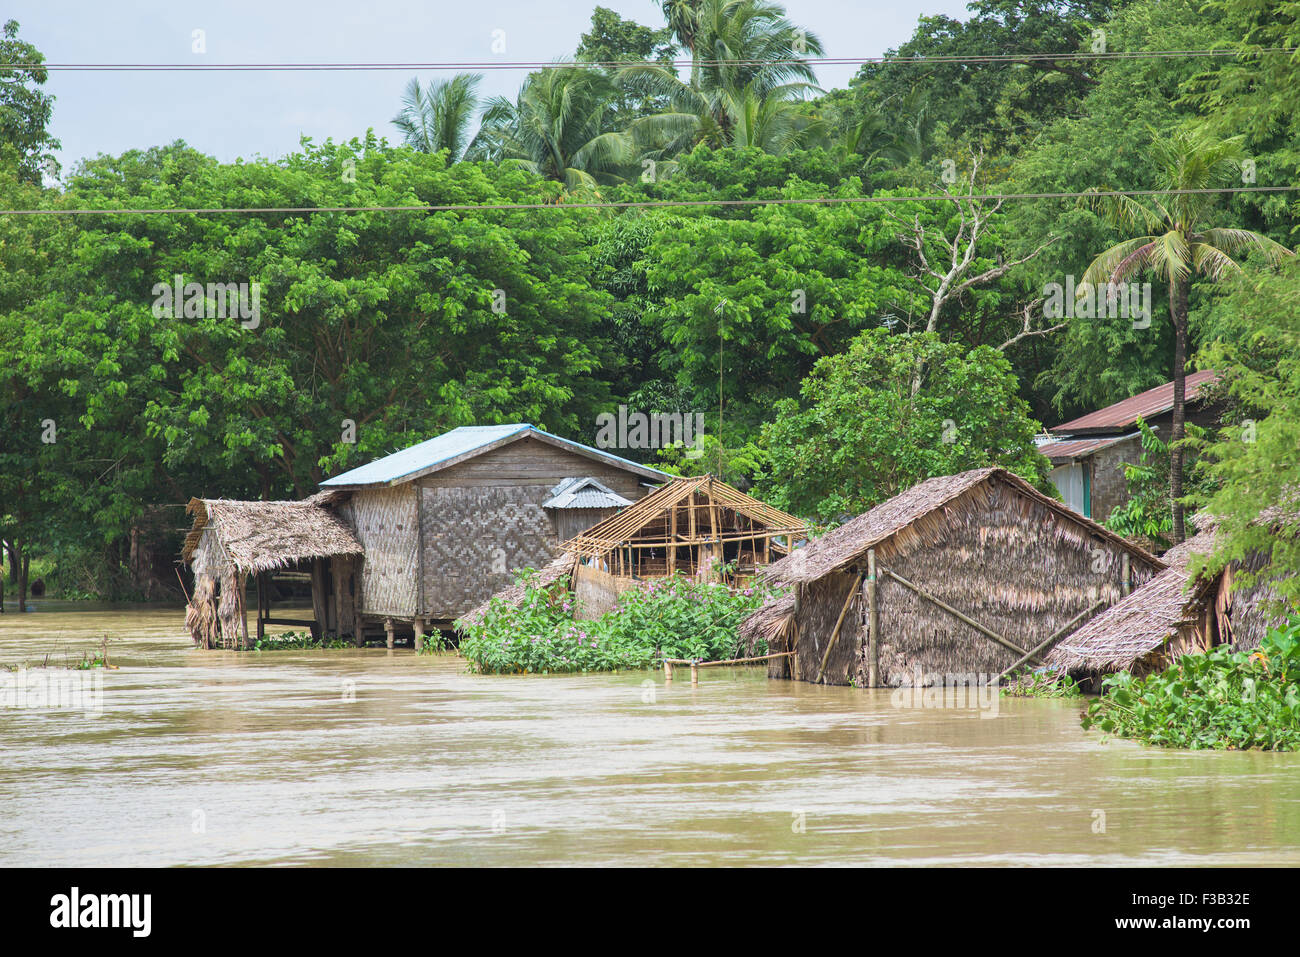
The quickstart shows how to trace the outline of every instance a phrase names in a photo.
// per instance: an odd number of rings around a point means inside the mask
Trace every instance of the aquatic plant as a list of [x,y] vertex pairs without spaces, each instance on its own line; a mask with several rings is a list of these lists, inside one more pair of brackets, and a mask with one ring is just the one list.
[[307,649],[329,649],[355,647],[354,643],[351,639],[315,637],[309,632],[289,631],[277,634],[264,634],[262,638],[254,640],[251,650],[264,651]]
[[1003,687],[1001,692],[1004,696],[1017,697],[1066,698],[1082,697],[1083,693],[1076,682],[1065,672],[1048,668],[1041,668],[1020,675]]
[[1083,727],[1170,748],[1246,750],[1294,750],[1300,747],[1300,615],[1293,615],[1284,626],[1268,631],[1255,652],[1232,652],[1228,646],[1218,646],[1204,653],[1184,655],[1169,669],[1140,679],[1125,671],[1105,679],[1101,697],[1088,708],[1082,719]]
[[733,589],[721,584],[691,581],[679,576],[644,583],[621,594],[616,609],[595,620],[578,620],[575,598],[566,590],[537,585],[534,574],[521,577],[525,596],[516,604],[494,599],[479,623],[459,622],[463,635],[459,651],[479,673],[547,673],[649,669],[659,664],[664,657],[718,660],[736,656],[740,648],[739,623],[762,603],[762,591],[752,586]]

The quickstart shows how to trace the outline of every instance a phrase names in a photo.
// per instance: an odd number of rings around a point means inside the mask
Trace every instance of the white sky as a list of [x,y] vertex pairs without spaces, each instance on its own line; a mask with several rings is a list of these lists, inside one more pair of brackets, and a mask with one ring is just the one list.
[[[566,0],[559,4],[522,0],[459,2],[403,0],[239,0],[203,3],[179,0],[8,0],[3,18],[20,21],[19,37],[37,46],[49,63],[322,62],[548,61],[572,55],[598,3],[651,28],[663,25],[659,4],[651,0]],[[255,156],[279,157],[297,148],[299,136],[340,141],[363,135],[368,126],[394,143],[400,138],[389,122],[398,109],[401,91],[413,74],[403,72],[226,73],[52,72],[44,88],[56,97],[51,132],[64,143],[59,157],[66,170],[80,158],[181,140],[224,161]],[[790,19],[821,37],[827,57],[875,57],[908,39],[921,13],[965,18],[965,0],[787,0]],[[526,70],[484,71],[483,95],[515,94]],[[851,66],[819,67],[819,81],[824,88],[844,85],[857,69]],[[205,30],[207,54],[198,57],[190,49],[195,28]],[[493,30],[505,31],[506,52],[492,53]],[[422,82],[449,74],[421,74]]]

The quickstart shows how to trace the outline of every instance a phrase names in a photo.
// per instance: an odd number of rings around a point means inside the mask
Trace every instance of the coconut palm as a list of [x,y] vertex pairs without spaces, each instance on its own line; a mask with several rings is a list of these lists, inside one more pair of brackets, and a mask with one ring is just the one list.
[[426,89],[421,88],[418,78],[411,79],[403,94],[401,112],[391,121],[403,134],[405,144],[421,152],[433,153],[448,149],[452,163],[461,158],[470,142],[469,130],[478,106],[477,89],[483,75],[461,73],[447,80],[430,83]]
[[665,144],[665,154],[702,142],[711,146],[752,145],[777,153],[806,144],[820,129],[814,120],[800,112],[799,104],[807,94],[820,92],[814,83],[815,75],[803,56],[823,52],[819,38],[791,25],[782,7],[760,0],[695,0],[693,17],[685,27],[674,26],[677,7],[668,19],[680,41],[692,51],[691,79],[684,83],[674,71],[657,65],[631,66],[620,74],[621,80],[667,100],[671,107],[658,126],[660,134],[676,133],[675,141]]
[[1115,245],[1095,257],[1080,281],[1080,295],[1103,283],[1118,284],[1148,270],[1168,284],[1170,316],[1174,332],[1174,400],[1170,444],[1172,449],[1170,479],[1174,544],[1184,541],[1183,452],[1180,442],[1185,436],[1185,370],[1189,294],[1193,272],[1214,281],[1240,268],[1232,256],[1255,249],[1273,263],[1295,254],[1265,236],[1247,229],[1215,227],[1207,224],[1216,196],[1212,193],[1172,192],[1209,189],[1240,183],[1243,154],[1241,137],[1220,140],[1203,130],[1158,134],[1153,130],[1151,161],[1161,189],[1172,191],[1163,199],[1153,197],[1141,200],[1125,196],[1103,196],[1081,200],[1104,214],[1111,223],[1124,230],[1140,229],[1142,234]]
[[620,182],[641,171],[639,158],[663,139],[674,135],[681,123],[672,117],[656,115],[639,118],[623,130],[604,129],[609,105],[621,92],[610,78],[599,71],[560,64],[530,75],[515,100],[497,96],[489,101],[483,115],[481,127],[468,155],[517,165],[573,189]]

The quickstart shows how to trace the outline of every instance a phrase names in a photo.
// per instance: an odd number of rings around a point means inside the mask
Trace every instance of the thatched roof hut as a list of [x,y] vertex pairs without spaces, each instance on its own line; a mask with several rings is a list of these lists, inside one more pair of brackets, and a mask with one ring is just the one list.
[[1264,566],[1259,556],[1230,566],[1217,575],[1192,580],[1187,567],[1192,556],[1209,554],[1216,542],[1213,530],[1205,530],[1165,553],[1163,560],[1171,567],[1055,646],[1045,661],[1047,666],[1069,673],[1082,683],[1096,685],[1101,675],[1125,670],[1140,675],[1164,669],[1182,654],[1200,652],[1222,643],[1232,644],[1235,650],[1256,649],[1269,627],[1281,624],[1281,618],[1268,612],[1267,605],[1276,596],[1267,580],[1257,581],[1248,589],[1234,588],[1234,578],[1243,568],[1256,573]]
[[243,576],[286,567],[300,560],[345,555],[362,555],[363,548],[352,530],[333,510],[347,496],[332,492],[322,492],[300,501],[250,501],[192,498],[185,509],[195,519],[183,545],[182,558],[186,563],[195,563],[196,552],[203,569],[214,570],[219,564],[229,563]]
[[1082,516],[1003,469],[987,468],[923,481],[768,567],[763,578],[789,591],[760,608],[741,628],[748,640],[767,639],[772,651],[792,651],[792,657],[774,661],[771,676],[871,686],[908,683],[930,672],[999,674],[1020,661],[1041,662],[1043,642],[1056,639],[1164,568],[1156,557]]
[[[263,581],[265,574],[307,562],[312,569],[313,601],[317,617],[310,624],[315,631],[324,626],[329,616],[325,564],[328,559],[341,568],[360,558],[364,550],[350,527],[334,510],[347,496],[325,491],[302,501],[249,501],[191,498],[186,511],[195,518],[182,548],[182,560],[191,565],[195,578],[195,593],[187,607],[186,620],[195,642],[210,648],[220,644],[227,647],[248,643],[244,598],[245,580],[252,574],[258,581],[257,634],[261,637],[269,603],[264,606]],[[335,605],[344,604],[342,594]]]

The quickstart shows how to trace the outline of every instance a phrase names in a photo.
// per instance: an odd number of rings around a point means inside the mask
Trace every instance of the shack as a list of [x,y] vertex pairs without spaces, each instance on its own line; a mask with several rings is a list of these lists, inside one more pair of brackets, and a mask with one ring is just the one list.
[[1102,676],[1124,670],[1140,676],[1163,670],[1184,654],[1203,652],[1219,644],[1229,644],[1236,652],[1256,649],[1269,628],[1284,624],[1284,616],[1271,610],[1277,596],[1268,579],[1258,579],[1248,588],[1240,587],[1238,578],[1242,570],[1257,573],[1265,566],[1261,556],[1253,555],[1245,561],[1230,564],[1219,574],[1192,579],[1187,568],[1193,555],[1206,555],[1214,549],[1215,535],[1210,528],[1164,553],[1167,569],[1054,647],[1044,662],[1048,667],[1068,673],[1087,690],[1099,690]]
[[[186,626],[197,645],[206,648],[249,647],[246,601],[247,580],[251,575],[256,581],[257,606],[256,635],[260,640],[266,623],[302,624],[316,633],[351,634],[355,627],[355,572],[363,551],[361,544],[336,509],[346,496],[325,492],[301,501],[246,501],[192,498],[186,509],[195,519],[182,548],[182,559],[192,567],[195,588],[186,608]],[[302,570],[311,576],[313,616],[311,620],[271,618],[269,577],[274,571]]]
[[793,652],[769,663],[769,677],[868,687],[929,683],[946,674],[1001,675],[1025,663],[1037,665],[1053,643],[1164,569],[1160,560],[1041,492],[1017,476],[997,467],[925,480],[769,566],[763,578],[786,590],[747,619],[741,633],[752,645],[765,638],[771,652]]
[[[677,575],[718,580],[734,586],[751,578],[765,566],[787,554],[796,542],[808,534],[808,524],[740,491],[709,474],[672,480],[640,500],[562,543],[560,557],[541,568],[535,581],[539,586],[560,583],[578,599],[579,617],[594,618],[613,610],[618,594],[642,581]],[[499,591],[495,597],[514,604],[523,599],[524,589],[514,586]],[[487,601],[465,616],[467,621],[479,621],[487,609]]]
[[[564,537],[633,503],[670,477],[667,473],[546,432],[528,424],[461,427],[326,480],[321,493],[301,502],[241,502],[195,499],[195,522],[183,555],[197,575],[223,576],[231,582],[223,613],[238,629],[243,614],[241,578],[311,559],[313,583],[313,630],[332,636],[351,634],[358,645],[382,634],[391,648],[398,638],[418,646],[426,632],[450,629],[454,620],[511,582],[517,569],[551,563]],[[239,524],[230,537],[241,544],[225,550],[237,559],[224,565],[215,545],[228,542],[224,531],[211,539],[211,547],[199,548],[206,527],[215,522],[219,529]],[[196,585],[195,622],[207,619],[205,586]],[[304,522],[321,532],[314,538],[300,534]]]

